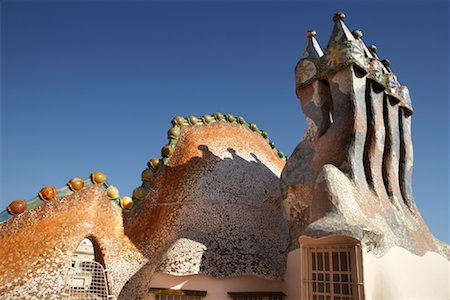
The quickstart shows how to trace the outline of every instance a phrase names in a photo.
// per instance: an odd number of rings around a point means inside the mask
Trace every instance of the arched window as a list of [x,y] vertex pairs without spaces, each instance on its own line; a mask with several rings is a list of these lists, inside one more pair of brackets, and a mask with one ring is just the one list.
[[109,295],[106,275],[106,271],[103,264],[103,258],[96,241],[89,238],[85,238],[81,242],[72,257],[65,281],[64,294],[63,292],[64,299],[75,299],[79,300],[88,299],[105,300],[113,297]]
[[360,300],[364,299],[363,281],[362,272],[362,257],[360,243],[356,240],[352,238],[343,236],[336,236],[322,239],[315,239],[304,237],[300,238],[302,257],[302,292],[305,299],[318,300]]

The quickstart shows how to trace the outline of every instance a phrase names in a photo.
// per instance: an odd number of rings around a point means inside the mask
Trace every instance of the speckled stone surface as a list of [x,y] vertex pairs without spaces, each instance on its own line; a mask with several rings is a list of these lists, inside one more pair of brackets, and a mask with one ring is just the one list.
[[156,269],[164,273],[177,275],[202,274],[220,277],[251,275],[273,279],[282,277],[286,263],[286,254],[289,238],[287,223],[281,205],[281,196],[278,183],[284,162],[261,135],[239,124],[227,122],[217,122],[212,124],[182,127],[177,147],[168,165],[160,167],[154,177],[150,193],[131,210],[122,210],[109,199],[106,191],[99,185],[90,186],[69,195],[42,204],[0,224],[0,299],[60,299],[66,274],[73,254],[81,241],[86,237],[93,239],[98,246],[104,265],[108,271],[108,284],[111,294],[121,299],[138,299],[146,296],[151,277]]
[[60,299],[65,277],[73,255],[79,244],[86,236],[95,240],[102,253],[105,266],[108,270],[108,284],[112,294],[118,294],[124,284],[129,278],[146,260],[124,234],[122,223],[122,211],[107,198],[104,189],[98,185],[94,185],[70,195],[42,205],[21,215],[0,224],[0,294],[2,299]]
[[280,279],[284,272],[286,261],[286,252],[289,239],[287,223],[280,203],[279,177],[284,163],[260,135],[238,124],[223,122],[217,122],[209,125],[182,127],[179,141],[170,162],[156,173],[149,193],[136,209],[126,213],[125,228],[131,232],[141,231],[132,241],[144,252],[148,252],[151,247],[155,247],[161,261],[152,261],[139,271],[124,288],[122,295],[126,295],[136,291],[145,291],[148,283],[144,278],[150,278],[156,267],[159,272],[175,275],[201,274],[222,277],[245,275],[254,275],[267,278]]
[[[335,23],[329,42],[322,56],[318,55],[321,51],[313,36],[308,35],[307,49],[311,49],[312,39],[315,46],[313,55],[309,52],[303,55],[296,69],[297,93],[304,113],[307,119],[307,126],[304,137],[287,161],[281,177],[284,207],[289,220],[291,241],[290,250],[298,247],[298,236],[303,235],[318,237],[340,234],[351,236],[361,241],[364,246],[375,254],[381,256],[394,246],[399,246],[421,256],[427,251],[434,251],[448,257],[447,245],[438,240],[432,235],[416,207],[412,192],[412,174],[413,156],[411,136],[412,107],[407,88],[400,85],[389,67],[382,66],[375,52],[370,52],[361,40],[362,33],[355,32],[354,38],[343,21],[343,14],[337,14],[334,19]],[[314,68],[305,68],[305,59],[318,68],[317,73],[309,74]]]
[[[191,151],[196,151],[189,154],[190,173],[197,174],[196,179],[182,188],[172,192],[164,197],[171,204],[163,204],[175,207],[181,205],[178,220],[175,225],[176,232],[172,234],[174,240],[178,240],[168,253],[158,271],[175,275],[204,274],[220,277],[240,275],[254,275],[280,279],[284,271],[285,259],[288,238],[287,225],[282,213],[278,180],[283,164],[271,150],[269,146],[261,142],[257,134],[237,125],[222,123],[217,123],[209,126],[197,127],[187,127],[183,133],[182,143],[184,152],[172,158],[169,168],[176,168],[180,163],[185,164],[187,158],[185,154]],[[204,248],[202,255],[197,255],[196,263],[192,261],[191,251],[200,251]],[[157,192],[149,196],[154,202],[162,195]],[[194,263],[193,268],[185,268],[190,263]],[[178,269],[184,264],[183,270]],[[218,139],[218,136],[228,137]],[[196,265],[200,266],[199,272]]]

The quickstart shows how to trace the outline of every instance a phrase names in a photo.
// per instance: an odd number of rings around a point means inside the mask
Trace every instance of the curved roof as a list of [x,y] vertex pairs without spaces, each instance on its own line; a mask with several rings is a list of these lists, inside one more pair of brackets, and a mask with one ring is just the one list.
[[[272,148],[260,132],[234,122],[217,121],[204,126],[180,126],[177,145],[165,166],[160,167],[154,175],[147,195],[136,208],[124,214],[124,227],[135,244],[145,248],[160,243],[159,248],[164,249],[163,259],[158,269],[160,272],[177,275],[203,274],[218,277],[245,275],[256,275],[274,279],[282,277],[285,267],[286,252],[288,244],[288,226],[282,209],[279,185],[279,177],[284,166],[284,162]],[[151,232],[144,233],[142,228],[152,228]],[[164,241],[154,240],[164,236],[168,238]]]
[[[282,207],[279,186],[279,177],[286,159],[283,153],[275,148],[267,133],[258,129],[255,124],[248,124],[243,118],[218,113],[201,117],[174,118],[172,128],[168,131],[169,142],[162,150],[162,158],[151,160],[142,175],[143,185],[135,191],[133,200],[128,197],[120,197],[117,188],[109,185],[104,174],[95,171],[88,179],[73,178],[65,188],[44,187],[31,201],[14,202],[0,216],[0,225],[3,229],[0,239],[4,256],[10,257],[15,263],[3,262],[0,266],[0,272],[9,272],[11,281],[25,272],[36,274],[32,280],[24,279],[26,285],[40,286],[45,277],[55,279],[70,259],[80,240],[88,236],[98,239],[104,256],[104,260],[115,281],[114,288],[117,294],[127,281],[124,291],[130,286],[143,280],[132,280],[141,275],[151,276],[156,269],[162,272],[175,275],[202,274],[218,277],[253,275],[273,279],[281,278],[285,269],[286,252],[288,244],[288,228]],[[43,276],[33,262],[48,260],[56,266]],[[11,293],[28,293],[28,287],[2,286],[0,291]],[[14,250],[32,248],[32,252]]]

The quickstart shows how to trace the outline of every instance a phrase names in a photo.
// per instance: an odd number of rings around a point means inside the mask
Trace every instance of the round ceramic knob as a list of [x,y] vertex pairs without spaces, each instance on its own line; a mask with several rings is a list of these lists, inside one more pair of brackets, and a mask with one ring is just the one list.
[[237,118],[237,122],[240,124],[245,124],[246,122],[244,118],[240,116]]
[[191,125],[196,125],[199,121],[197,117],[193,116],[189,116],[188,119],[188,123]]
[[141,179],[144,181],[149,182],[151,182],[154,176],[154,170],[150,168],[148,168],[143,171],[142,171],[141,175]]
[[223,115],[224,114],[219,113],[221,112],[218,112],[214,113],[214,118],[218,121],[225,121],[225,119]]
[[252,123],[253,124],[250,124],[249,128],[253,131],[258,131],[258,126],[257,128],[256,124]]
[[7,208],[7,210],[11,215],[16,216],[20,215],[21,214],[26,211],[27,207],[27,204],[25,200],[15,200],[11,202]]
[[333,21],[336,22],[340,20],[343,21],[345,18],[346,17],[344,13],[342,12],[337,12],[333,17]]
[[80,178],[72,178],[67,184],[69,188],[73,191],[77,191],[81,190],[84,186],[84,180]]
[[376,45],[370,45],[368,48],[371,53],[375,54],[377,53],[377,49]]
[[357,39],[358,39],[362,38],[363,34],[361,30],[356,30],[352,31],[353,36]]
[[114,186],[113,185],[109,186],[106,190],[106,193],[109,199],[115,199],[119,197],[119,190]]
[[307,39],[308,38],[312,37],[316,38],[317,34],[316,30],[315,30],[311,29],[313,30],[308,30],[306,34]]
[[167,145],[165,146],[161,149],[161,153],[163,157],[171,157],[173,155],[174,149],[171,145]]
[[171,139],[178,139],[178,138],[180,134],[180,128],[179,126],[175,126],[171,128],[170,128],[168,132],[168,138]]
[[106,181],[106,177],[103,173],[99,172],[93,172],[91,175],[91,179],[93,183],[97,184],[101,184],[105,182]]
[[236,122],[236,118],[232,115],[230,114],[226,114],[225,117],[227,121],[231,123]]
[[185,119],[184,118],[180,116],[177,116],[172,119],[172,124],[175,125],[181,126],[184,125],[185,121]]
[[54,200],[56,199],[56,188],[54,187],[48,186],[43,188],[42,188],[38,194],[41,199],[45,201]]
[[149,167],[155,170],[159,168],[160,164],[160,159],[158,158],[154,158],[150,159],[148,163],[147,163]]
[[143,187],[138,187],[133,190],[133,198],[135,198],[139,200],[144,200],[147,192]]
[[265,131],[261,131],[261,135],[264,139],[268,139],[268,133]]
[[202,116],[202,120],[204,124],[209,124],[214,121],[214,118],[211,116],[206,114]]
[[280,158],[284,158],[285,156],[283,152],[279,150],[278,149],[277,153]]
[[124,209],[131,209],[133,206],[133,202],[132,198],[128,197],[129,196],[125,196],[121,198],[120,199],[120,206]]

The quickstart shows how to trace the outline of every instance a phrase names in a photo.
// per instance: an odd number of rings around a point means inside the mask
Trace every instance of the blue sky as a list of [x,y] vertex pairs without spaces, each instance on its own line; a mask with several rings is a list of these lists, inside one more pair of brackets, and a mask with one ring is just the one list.
[[166,135],[172,116],[200,115],[218,111],[242,116],[266,130],[279,149],[289,156],[303,135],[305,120],[295,94],[294,67],[304,47],[306,30],[317,29],[319,42],[324,49],[332,28],[332,15],[339,10],[347,14],[346,23],[350,29],[362,29],[366,45],[376,44],[380,58],[388,58],[401,83],[409,87],[415,111],[413,118],[413,139],[415,148],[414,191],[418,207],[427,223],[438,238],[449,242],[449,2],[381,2],[233,1],[229,2],[211,1],[111,1],[1,1],[1,155],[0,206],[2,211],[13,199],[31,199],[45,185],[61,187],[72,177],[88,177],[92,171],[99,170],[106,174],[110,183],[119,187],[122,195],[129,195],[134,187],[140,185],[140,174],[150,157],[159,156],[161,147],[167,142]]

